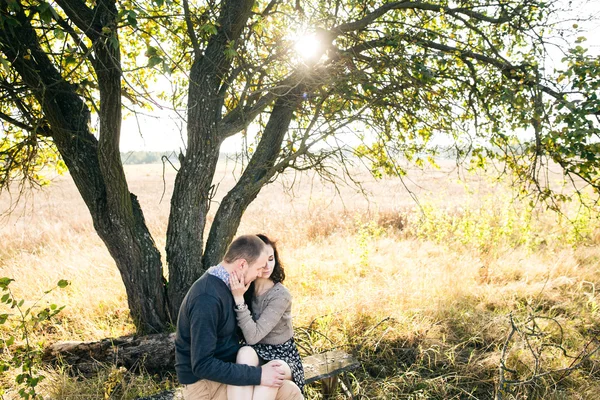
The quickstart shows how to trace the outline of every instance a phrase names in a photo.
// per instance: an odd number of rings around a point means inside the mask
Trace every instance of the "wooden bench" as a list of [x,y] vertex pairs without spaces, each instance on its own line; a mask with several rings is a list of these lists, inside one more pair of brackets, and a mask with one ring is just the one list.
[[[337,390],[338,383],[341,383],[342,388],[346,394],[350,399],[354,399],[351,386],[343,381],[340,382],[338,378],[345,372],[353,370],[359,367],[360,363],[350,355],[340,350],[333,350],[325,353],[313,355],[303,358],[303,365],[305,373],[305,379],[307,384],[322,380],[323,384],[322,390],[325,398],[329,397],[335,394]],[[179,388],[172,390],[166,391],[150,396],[137,399],[139,400],[183,400],[182,392]]]
[[305,380],[307,384],[321,380],[323,381],[322,391],[325,398],[334,395],[337,390],[338,383],[341,383],[343,389],[350,399],[354,399],[351,386],[343,381],[339,382],[339,376],[345,372],[358,368],[361,364],[350,355],[340,350],[333,350],[325,353],[309,356],[303,358],[303,366],[305,374]]

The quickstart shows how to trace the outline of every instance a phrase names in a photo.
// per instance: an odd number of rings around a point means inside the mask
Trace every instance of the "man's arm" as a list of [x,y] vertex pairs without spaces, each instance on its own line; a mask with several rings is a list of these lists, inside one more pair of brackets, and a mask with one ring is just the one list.
[[192,371],[197,378],[228,384],[244,386],[261,384],[261,368],[227,362],[218,359],[214,357],[217,343],[219,320],[223,312],[220,302],[212,296],[204,295],[197,298],[189,310],[190,326],[190,353]]

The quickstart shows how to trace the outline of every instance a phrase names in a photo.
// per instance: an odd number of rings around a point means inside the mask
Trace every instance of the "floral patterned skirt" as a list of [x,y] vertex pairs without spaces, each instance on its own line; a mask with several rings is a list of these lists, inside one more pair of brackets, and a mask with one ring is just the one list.
[[255,350],[259,357],[265,361],[278,360],[285,361],[289,366],[291,370],[293,382],[299,387],[302,393],[304,393],[305,380],[304,376],[304,372],[301,359],[293,338],[281,344],[273,345],[260,343],[250,346]]

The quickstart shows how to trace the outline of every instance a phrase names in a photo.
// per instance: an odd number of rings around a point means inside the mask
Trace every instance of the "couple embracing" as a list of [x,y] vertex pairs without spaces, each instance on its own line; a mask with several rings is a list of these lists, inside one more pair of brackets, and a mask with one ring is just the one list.
[[179,311],[175,344],[177,377],[183,386],[184,400],[206,399],[225,400],[303,400],[304,375],[298,349],[294,343],[291,316],[291,293],[282,285],[285,275],[274,243],[264,235],[245,235],[237,238],[231,243],[221,263],[208,269],[205,274],[194,283],[186,295]]

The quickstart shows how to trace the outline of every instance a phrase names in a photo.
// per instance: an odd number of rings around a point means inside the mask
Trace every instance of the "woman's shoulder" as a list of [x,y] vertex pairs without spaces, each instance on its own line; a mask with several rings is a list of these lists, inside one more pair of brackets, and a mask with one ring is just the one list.
[[272,297],[283,298],[287,298],[291,299],[292,297],[291,292],[282,284],[278,282],[274,286],[269,292],[270,296]]

